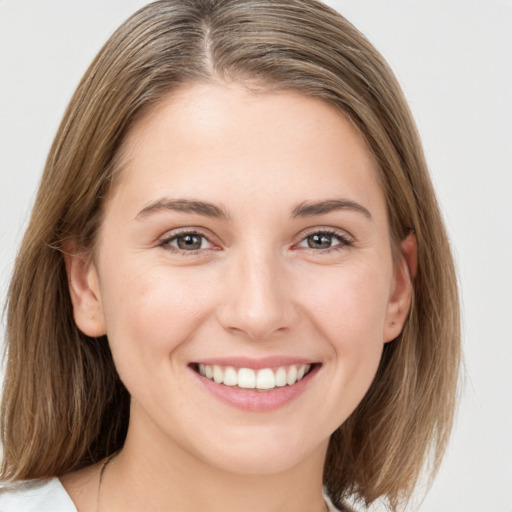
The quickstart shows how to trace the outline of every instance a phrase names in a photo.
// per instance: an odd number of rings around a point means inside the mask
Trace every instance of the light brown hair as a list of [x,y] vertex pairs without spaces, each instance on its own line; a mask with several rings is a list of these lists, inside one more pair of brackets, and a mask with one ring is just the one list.
[[123,24],[107,42],[85,74],[68,107],[50,151],[30,221],[17,258],[8,296],[7,317],[7,362],[0,429],[4,448],[1,479],[17,480],[61,475],[99,460],[122,447],[127,429],[130,398],[115,370],[106,338],[92,339],[80,332],[74,322],[62,250],[69,239],[91,252],[102,215],[102,202],[115,182],[119,149],[130,127],[172,91],[189,83],[211,81],[238,81],[258,91],[292,90],[323,99],[348,116],[358,129],[379,164],[381,182],[387,201],[395,255],[406,236],[414,231],[417,243],[418,261],[413,304],[401,336],[386,345],[377,376],[361,404],[331,438],[324,474],[325,489],[336,504],[352,496],[368,504],[383,496],[394,509],[411,494],[427,459],[434,474],[443,455],[452,423],[458,377],[460,342],[457,286],[451,252],[412,116],[392,72],[374,47],[342,16],[315,0],[161,0],[144,7]]

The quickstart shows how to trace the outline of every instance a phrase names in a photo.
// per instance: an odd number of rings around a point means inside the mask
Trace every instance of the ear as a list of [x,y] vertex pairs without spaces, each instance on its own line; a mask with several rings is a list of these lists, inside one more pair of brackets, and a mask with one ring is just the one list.
[[401,332],[410,309],[413,295],[413,281],[416,276],[417,268],[417,247],[415,233],[410,233],[401,244],[401,255],[399,260],[395,264],[393,280],[390,297],[388,304],[383,338],[385,343],[391,341],[397,337]]
[[73,243],[67,243],[64,249],[64,255],[70,295],[73,306],[73,314],[76,325],[86,335],[92,337],[98,337],[106,334],[105,322],[99,286],[99,281],[97,271],[90,257],[86,254]]

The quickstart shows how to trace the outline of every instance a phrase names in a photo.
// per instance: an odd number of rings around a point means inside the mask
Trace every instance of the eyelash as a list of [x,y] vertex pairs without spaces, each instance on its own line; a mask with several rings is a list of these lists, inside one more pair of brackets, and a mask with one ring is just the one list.
[[[353,246],[353,240],[344,233],[333,229],[316,229],[304,234],[298,244],[295,244],[294,247],[300,247],[300,244],[306,242],[309,237],[316,235],[325,236],[336,239],[340,242],[331,247],[323,249],[317,249],[310,247],[303,248],[314,253],[323,255],[342,250]],[[180,237],[189,236],[198,236],[205,240],[210,244],[215,245],[210,240],[208,236],[201,232],[195,229],[183,230],[166,237],[160,241],[158,245],[163,248],[181,255],[188,256],[196,256],[200,251],[209,250],[217,250],[215,247],[202,249],[186,250],[170,245],[174,241],[178,240]]]
[[188,256],[192,256],[197,255],[200,251],[205,250],[216,250],[215,248],[188,250],[181,249],[177,247],[170,245],[173,241],[177,240],[181,237],[190,236],[196,236],[200,237],[205,240],[210,244],[215,245],[210,240],[208,236],[201,232],[195,229],[187,230],[186,229],[181,231],[173,233],[171,236],[168,236],[161,240],[158,245],[165,249],[176,253],[181,255]]
[[310,237],[316,235],[325,236],[336,239],[340,242],[326,249],[316,249],[309,247],[305,247],[307,250],[324,255],[329,254],[333,252],[339,251],[352,247],[354,242],[346,233],[342,232],[332,229],[327,229],[317,229],[305,234],[301,239],[298,245],[306,241]]

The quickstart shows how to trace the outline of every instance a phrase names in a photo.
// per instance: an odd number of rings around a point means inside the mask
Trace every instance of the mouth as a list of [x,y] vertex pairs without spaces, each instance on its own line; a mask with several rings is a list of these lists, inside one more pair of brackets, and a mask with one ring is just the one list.
[[319,367],[321,363],[297,364],[292,364],[275,367],[266,367],[257,369],[246,367],[239,367],[217,364],[191,363],[191,368],[201,376],[217,384],[225,386],[229,388],[242,390],[269,391],[286,388],[294,386]]
[[188,366],[203,390],[228,406],[252,413],[263,413],[273,411],[290,406],[312,386],[316,375],[320,373],[322,363],[298,357],[283,356],[277,356],[258,358],[237,357],[213,358],[191,362]]

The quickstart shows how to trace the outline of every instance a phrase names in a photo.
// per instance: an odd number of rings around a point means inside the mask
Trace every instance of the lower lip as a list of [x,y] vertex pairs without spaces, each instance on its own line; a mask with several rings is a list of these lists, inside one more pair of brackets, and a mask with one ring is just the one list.
[[293,385],[288,385],[281,387],[277,387],[270,390],[259,391],[254,389],[242,389],[219,384],[201,375],[194,370],[191,370],[206,389],[218,399],[222,402],[233,407],[247,411],[256,412],[266,412],[278,409],[286,405],[303,393],[318,370],[320,365],[315,365],[313,369],[302,379]]

